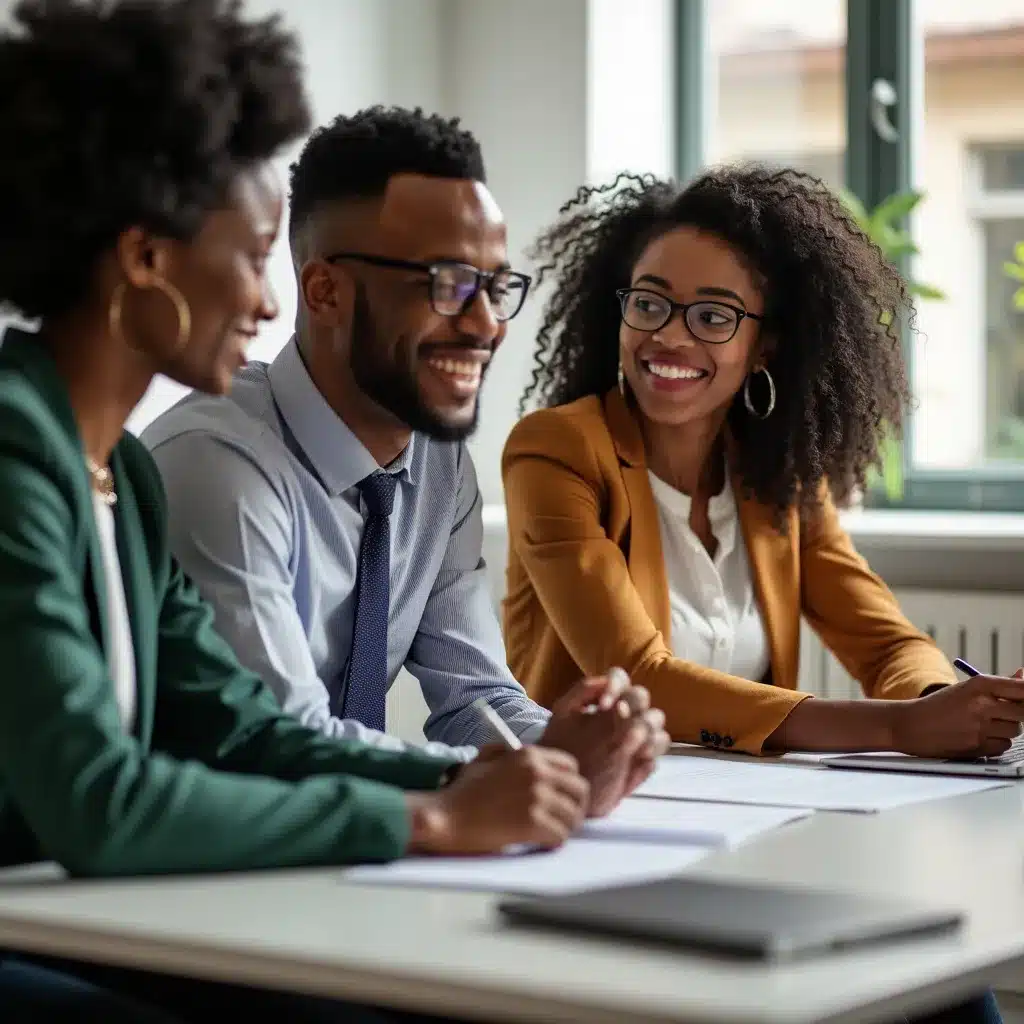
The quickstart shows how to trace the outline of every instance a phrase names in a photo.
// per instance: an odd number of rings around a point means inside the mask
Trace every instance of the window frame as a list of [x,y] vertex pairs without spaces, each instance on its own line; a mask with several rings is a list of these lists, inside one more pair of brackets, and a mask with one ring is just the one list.
[[[847,32],[845,49],[846,133],[846,187],[870,208],[892,194],[913,188],[919,127],[923,124],[924,37],[915,0],[847,0]],[[872,507],[922,510],[1024,512],[1024,464],[984,465],[962,470],[932,470],[913,465],[913,410],[909,410],[902,445],[903,495],[897,500],[887,496],[882,488],[871,488],[864,501]],[[707,45],[707,0],[674,0],[676,27],[676,174],[684,182],[704,165],[707,148],[707,126],[716,100]],[[871,87],[878,78],[892,83],[897,99],[888,115],[899,136],[893,143],[882,139],[872,126]],[[908,343],[905,348],[909,371],[913,373],[913,347]]]
[[[988,150],[1001,149],[1024,153],[1024,144],[1015,142],[1003,144],[987,142],[968,145],[967,162],[966,212],[970,220],[976,243],[977,277],[979,293],[978,312],[978,329],[987,336],[988,328],[987,294],[989,286],[985,230],[990,224],[1002,221],[1024,221],[1024,180],[1019,186],[1006,188],[986,188],[985,158]],[[993,459],[987,464],[1003,468],[1009,475],[1018,471],[1024,478],[1024,473],[1019,467],[1024,464],[1024,459],[1017,462]],[[990,354],[986,344],[981,353],[985,375],[989,373],[988,360]],[[1024,239],[1024,228],[1015,237],[1017,241]],[[988,423],[984,429],[987,444]]]

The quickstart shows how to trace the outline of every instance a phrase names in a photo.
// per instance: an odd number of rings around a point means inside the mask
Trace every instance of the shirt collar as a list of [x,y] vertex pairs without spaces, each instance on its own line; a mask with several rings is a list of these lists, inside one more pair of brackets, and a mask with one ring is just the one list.
[[[272,395],[280,413],[295,440],[329,492],[335,496],[348,490],[380,468],[372,455],[329,405],[312,380],[299,351],[294,335],[270,365],[268,373]],[[384,468],[400,478],[416,483],[414,469],[420,461],[413,457],[417,437],[413,435],[407,448],[395,461]]]

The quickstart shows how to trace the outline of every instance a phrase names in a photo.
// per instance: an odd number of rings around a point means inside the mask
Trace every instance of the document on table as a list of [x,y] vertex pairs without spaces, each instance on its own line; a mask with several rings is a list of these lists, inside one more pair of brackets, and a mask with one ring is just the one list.
[[676,875],[697,862],[709,852],[705,846],[580,838],[573,838],[555,851],[512,852],[497,856],[408,858],[384,865],[365,865],[343,870],[343,881],[371,884],[480,890],[520,894],[554,894],[622,884],[637,883]]
[[655,772],[636,791],[635,796],[690,801],[706,801],[838,811],[870,813],[930,800],[967,794],[1008,785],[1006,781],[849,770],[839,771],[823,767],[749,762],[723,758],[667,755],[661,758]]
[[631,797],[625,800],[607,817],[586,820],[581,830],[581,835],[594,838],[622,839],[666,843],[685,843],[719,848],[736,846],[772,829],[812,815],[812,809],[768,807],[723,803],[692,802],[669,799]]

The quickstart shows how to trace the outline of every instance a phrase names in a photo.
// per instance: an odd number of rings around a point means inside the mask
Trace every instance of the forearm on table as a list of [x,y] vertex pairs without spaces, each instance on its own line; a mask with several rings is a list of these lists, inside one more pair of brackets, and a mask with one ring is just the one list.
[[360,743],[364,746],[383,751],[400,752],[416,751],[435,757],[454,761],[467,762],[476,757],[477,747],[470,745],[453,745],[439,741],[427,739],[420,742],[411,742],[393,734],[368,728],[357,720],[332,716],[328,710],[315,708],[299,719],[308,727],[313,728],[334,739]]
[[834,700],[822,698],[809,698],[796,705],[765,741],[764,750],[772,752],[792,751],[847,752],[889,750],[893,745],[892,701],[880,700]]

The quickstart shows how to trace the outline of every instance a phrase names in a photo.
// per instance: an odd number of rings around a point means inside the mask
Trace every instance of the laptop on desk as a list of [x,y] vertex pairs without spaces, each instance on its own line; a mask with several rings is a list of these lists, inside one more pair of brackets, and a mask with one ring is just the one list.
[[1016,779],[1024,778],[1024,734],[1017,737],[1005,753],[996,757],[967,760],[955,759],[930,759],[895,753],[872,753],[835,755],[822,758],[819,763],[828,767],[838,768],[976,776]]
[[497,909],[511,923],[671,944],[703,952],[764,961],[780,961],[892,941],[944,936],[959,929],[964,915],[956,909],[908,905],[889,898],[761,884],[678,877],[635,885],[611,887],[557,896],[503,900]]

